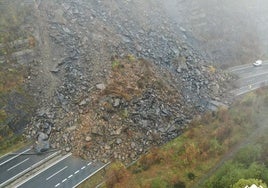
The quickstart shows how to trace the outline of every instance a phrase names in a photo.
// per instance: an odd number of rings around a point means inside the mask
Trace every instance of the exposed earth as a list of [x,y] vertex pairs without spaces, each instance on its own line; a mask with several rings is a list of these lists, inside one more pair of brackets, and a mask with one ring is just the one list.
[[[27,138],[32,139],[45,140],[49,138],[50,146],[67,152],[71,152],[86,159],[106,161],[118,159],[126,163],[130,163],[153,146],[162,144],[180,135],[189,122],[208,110],[208,105],[211,100],[229,103],[228,87],[231,87],[232,76],[220,69],[216,62],[211,58],[211,54],[203,51],[197,36],[192,32],[188,31],[177,22],[170,20],[171,13],[162,8],[158,1],[116,1],[56,0],[34,0],[20,1],[19,6],[30,6],[31,14],[26,18],[22,28],[28,36],[32,36],[35,40],[35,46],[30,54],[22,63],[28,70],[24,85],[37,103],[37,109],[30,121],[21,125],[27,125],[24,132]],[[190,16],[202,19],[203,12],[194,11]],[[214,59],[228,60],[218,57]]]

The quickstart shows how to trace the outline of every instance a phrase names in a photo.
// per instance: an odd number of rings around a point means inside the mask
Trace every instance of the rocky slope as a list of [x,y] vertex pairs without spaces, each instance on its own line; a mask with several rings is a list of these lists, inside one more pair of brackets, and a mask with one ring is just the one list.
[[191,38],[185,35],[183,30],[175,28],[169,20],[167,15],[155,1],[108,1],[64,0],[28,1],[24,0],[32,6],[34,19],[28,20],[37,43],[35,61],[28,64],[29,72],[26,82],[27,89],[32,93],[39,107],[31,121],[25,130],[25,134],[28,138],[42,140],[48,137],[52,148],[59,148],[67,152],[71,151],[80,156],[86,158],[107,161],[111,159],[119,159],[127,163],[131,162],[150,147],[164,143],[180,134],[184,126],[196,116],[206,111],[209,100],[226,100],[225,95],[227,83],[232,78],[222,71],[212,66],[211,62],[185,42]]
[[[226,79],[220,71],[212,71],[210,67],[201,64],[195,65],[185,62],[177,62],[180,64],[177,73],[172,73],[167,69],[160,69],[150,62],[143,60],[134,60],[132,56],[121,60],[116,59],[112,63],[114,67],[111,72],[108,80],[103,84],[98,84],[90,96],[79,103],[82,114],[79,123],[68,130],[64,135],[67,141],[68,147],[81,157],[106,161],[116,159],[129,163],[139,157],[139,155],[146,151],[153,146],[158,146],[180,135],[187,124],[196,116],[205,110],[207,106],[196,106],[196,102],[184,97],[185,92],[188,86],[183,84],[194,77],[200,86],[196,87],[196,91],[200,97],[214,97],[218,95],[218,87],[216,90],[208,84],[210,82],[217,83],[222,83],[222,79]],[[185,80],[180,81],[176,78],[183,76]],[[58,139],[61,133],[56,133]]]

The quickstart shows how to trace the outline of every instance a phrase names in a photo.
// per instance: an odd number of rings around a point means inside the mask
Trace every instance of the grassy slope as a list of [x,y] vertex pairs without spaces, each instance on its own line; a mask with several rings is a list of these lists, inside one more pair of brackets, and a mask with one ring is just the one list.
[[19,124],[19,115],[23,112],[22,114],[26,114],[32,110],[33,105],[28,95],[24,90],[22,86],[25,77],[26,69],[20,66],[10,58],[15,49],[14,49],[9,45],[12,41],[24,38],[26,33],[20,30],[20,27],[23,23],[25,18],[28,14],[26,8],[22,8],[15,3],[10,1],[4,0],[0,0],[1,11],[0,12],[0,42],[2,46],[0,49],[0,54],[1,58],[0,65],[0,155],[15,150],[25,144],[25,142],[21,135],[15,135],[8,125],[15,123]]
[[[200,119],[193,122],[189,126],[188,130],[185,131],[183,135],[177,138],[160,148],[153,148],[151,152],[144,156],[132,166],[127,169],[119,163],[114,163],[106,173],[107,183],[106,187],[193,187],[198,183],[198,187],[203,187],[199,184],[205,183],[204,187],[213,187],[211,182],[206,182],[208,172],[216,175],[221,168],[221,165],[215,168],[220,161],[223,164],[235,154],[240,151],[249,144],[247,138],[256,130],[263,130],[255,120],[259,118],[262,107],[268,107],[268,91],[262,89],[254,93],[250,93],[228,110],[222,109],[215,113],[209,113]],[[260,134],[255,134],[256,140],[258,140]],[[233,182],[238,181],[233,179]],[[226,160],[221,161],[222,158]],[[268,166],[263,167],[267,169]],[[264,137],[262,139],[268,139]]]

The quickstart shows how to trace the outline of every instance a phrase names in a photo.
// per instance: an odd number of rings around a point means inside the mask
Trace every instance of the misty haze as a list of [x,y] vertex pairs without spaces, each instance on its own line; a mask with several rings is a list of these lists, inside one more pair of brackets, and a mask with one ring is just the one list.
[[235,188],[257,187],[268,188],[268,116],[268,34],[268,2],[264,0],[224,0],[67,0],[0,0],[0,187],[109,187],[144,187],[159,188],[166,187],[183,188],[187,187],[222,188],[230,187]]

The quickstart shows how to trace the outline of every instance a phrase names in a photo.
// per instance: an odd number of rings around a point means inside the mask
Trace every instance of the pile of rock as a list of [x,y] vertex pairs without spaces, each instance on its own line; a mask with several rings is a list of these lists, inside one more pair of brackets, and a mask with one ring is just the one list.
[[[160,145],[178,136],[182,131],[185,125],[191,121],[194,116],[207,110],[207,105],[210,100],[223,100],[226,87],[225,83],[232,78],[229,75],[211,66],[192,48],[182,43],[180,33],[174,33],[162,15],[157,8],[148,13],[158,17],[145,15],[151,25],[141,26],[146,25],[143,21],[131,16],[124,18],[118,9],[111,9],[109,2],[95,1],[77,1],[73,0],[63,1],[59,0],[50,5],[51,1],[43,1],[39,6],[48,23],[47,30],[52,49],[61,49],[60,59],[55,59],[55,65],[51,71],[51,75],[43,78],[49,85],[50,78],[57,78],[59,85],[49,89],[54,91],[52,96],[42,96],[42,91],[49,90],[48,86],[40,82],[38,88],[31,88],[35,94],[37,100],[41,98],[40,107],[42,113],[37,113],[25,131],[29,137],[34,138],[40,133],[48,135],[53,148],[61,148],[67,152],[72,151],[83,157],[99,160],[109,160],[113,158],[128,162],[134,160],[142,153],[154,145]],[[94,96],[106,90],[106,83],[110,78],[112,67],[110,57],[123,57],[127,54],[133,54],[133,56],[149,59],[156,67],[155,71],[154,84],[149,85],[139,96],[132,96],[131,100],[115,95],[104,95],[101,100]],[[37,63],[32,65],[34,71],[30,81],[35,82],[43,74],[39,74],[41,65]],[[121,2],[113,2],[119,7],[126,6]],[[127,5],[122,11],[128,11],[132,5]],[[168,26],[159,28],[159,23]],[[123,86],[127,88],[129,83],[125,82]],[[51,8],[41,7],[47,5]]]

